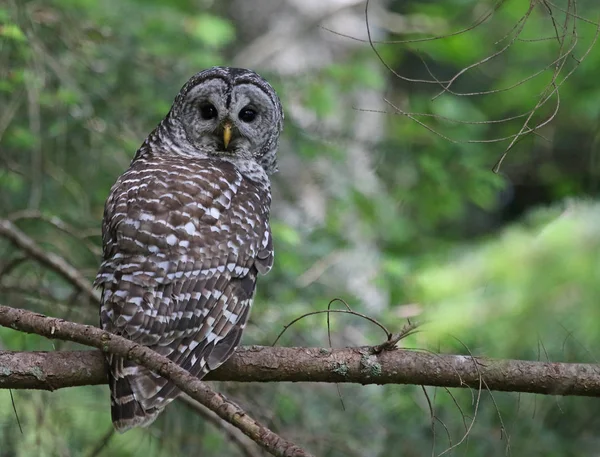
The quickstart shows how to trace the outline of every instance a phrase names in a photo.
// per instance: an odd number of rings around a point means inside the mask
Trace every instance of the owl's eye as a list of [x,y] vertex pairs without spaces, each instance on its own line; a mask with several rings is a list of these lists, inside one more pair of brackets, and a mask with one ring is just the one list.
[[240,120],[246,123],[251,123],[255,118],[257,113],[254,109],[247,107],[245,107],[240,111],[238,116]]
[[216,118],[218,115],[217,109],[211,104],[207,103],[200,106],[200,111],[201,117],[205,120],[210,120]]

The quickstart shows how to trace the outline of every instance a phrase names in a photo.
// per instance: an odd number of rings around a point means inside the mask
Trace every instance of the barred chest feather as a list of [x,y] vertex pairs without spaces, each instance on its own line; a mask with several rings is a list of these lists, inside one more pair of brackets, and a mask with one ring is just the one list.
[[[98,277],[98,283],[114,282],[116,272],[126,275],[126,279],[139,284],[154,284],[183,277],[199,276],[208,278],[226,270],[235,276],[244,276],[256,258],[256,270],[265,274],[272,265],[271,238],[268,218],[271,198],[268,180],[254,181],[244,176],[234,164],[220,160],[202,159],[195,161],[178,157],[152,157],[137,159],[128,171],[124,173],[113,187],[107,205],[104,232],[105,259]],[[208,265],[206,259],[212,259]]]

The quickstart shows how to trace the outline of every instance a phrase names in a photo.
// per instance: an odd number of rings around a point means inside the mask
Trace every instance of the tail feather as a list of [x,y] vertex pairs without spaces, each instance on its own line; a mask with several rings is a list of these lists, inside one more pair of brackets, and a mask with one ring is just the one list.
[[[243,329],[243,325],[240,325],[229,332],[225,338],[215,344],[207,344],[205,341],[193,350],[188,349],[182,358],[178,358],[174,361],[187,370],[194,376],[201,379],[211,370],[215,369],[227,360],[236,349],[240,341]],[[146,389],[146,405],[151,406],[161,405],[162,408],[180,394],[180,389],[173,384],[149,371],[148,373],[158,379],[154,383],[153,387],[156,389],[152,395],[148,395]],[[248,315],[248,307],[240,319],[242,323],[246,322]],[[206,359],[199,360],[197,354],[206,354]],[[170,353],[169,358],[174,358]],[[189,347],[189,342],[185,345]]]
[[132,428],[149,426],[157,417],[165,406],[176,397],[176,395],[150,407],[144,404],[144,399],[150,397],[159,391],[168,381],[156,375],[148,370],[120,357],[110,355],[107,357],[109,366],[109,383],[111,395],[111,413],[113,425],[118,432],[122,433]]
[[[181,390],[171,382],[148,369],[133,362],[114,355],[107,355],[109,378],[111,394],[111,410],[113,423],[116,430],[122,433],[134,427],[150,425],[167,405],[181,394]],[[228,359],[238,346],[250,309],[254,283],[249,283],[252,288],[245,292],[250,297],[239,302],[238,307],[234,307],[231,314],[241,311],[239,318],[236,323],[220,318],[221,328],[216,332],[222,332],[224,324],[229,326],[222,339],[215,338],[215,333],[211,330],[212,341],[208,337],[197,343],[195,337],[188,337],[168,345],[155,345],[150,347],[188,371],[193,376],[202,379],[207,372],[215,369]]]

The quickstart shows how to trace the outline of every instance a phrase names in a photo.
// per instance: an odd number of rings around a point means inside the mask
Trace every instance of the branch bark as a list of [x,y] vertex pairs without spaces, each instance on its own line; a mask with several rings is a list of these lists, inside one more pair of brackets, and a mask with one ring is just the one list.
[[[489,359],[458,355],[433,354],[399,349],[373,354],[370,347],[336,349],[314,348],[289,348],[252,346],[241,348],[223,365],[206,376],[203,380],[249,382],[311,382],[377,384],[405,384],[465,388],[478,388],[481,378],[490,390],[560,395],[600,397],[600,365]],[[20,352],[0,351],[0,388],[53,390],[63,388],[106,383],[103,354],[97,351]]]
[[[0,325],[24,332],[37,334],[45,337],[71,341],[90,346],[130,359],[170,380],[185,393],[216,413],[223,419],[240,429],[253,440],[273,455],[281,457],[313,457],[308,452],[279,436],[247,415],[241,408],[214,391],[203,382],[165,357],[147,347],[136,344],[126,339],[94,327],[70,322],[60,319],[48,317],[21,309],[12,308],[0,305]],[[0,372],[5,372],[3,367]]]

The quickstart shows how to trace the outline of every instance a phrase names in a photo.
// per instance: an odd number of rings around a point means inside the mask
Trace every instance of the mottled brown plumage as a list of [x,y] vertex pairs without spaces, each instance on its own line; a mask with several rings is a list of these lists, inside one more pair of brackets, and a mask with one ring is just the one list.
[[[150,347],[199,377],[223,363],[237,347],[248,318],[258,274],[267,274],[273,263],[273,247],[269,224],[270,186],[268,175],[276,169],[275,155],[283,117],[278,97],[265,80],[248,70],[215,67],[195,75],[182,89],[168,115],[146,140],[136,155],[130,167],[113,186],[106,204],[103,226],[104,259],[95,283],[102,288],[101,324],[104,329]],[[179,394],[178,389],[165,379],[127,360],[108,355],[113,423],[119,431],[151,423],[165,406]],[[230,130],[231,141],[223,140],[225,128]]]

